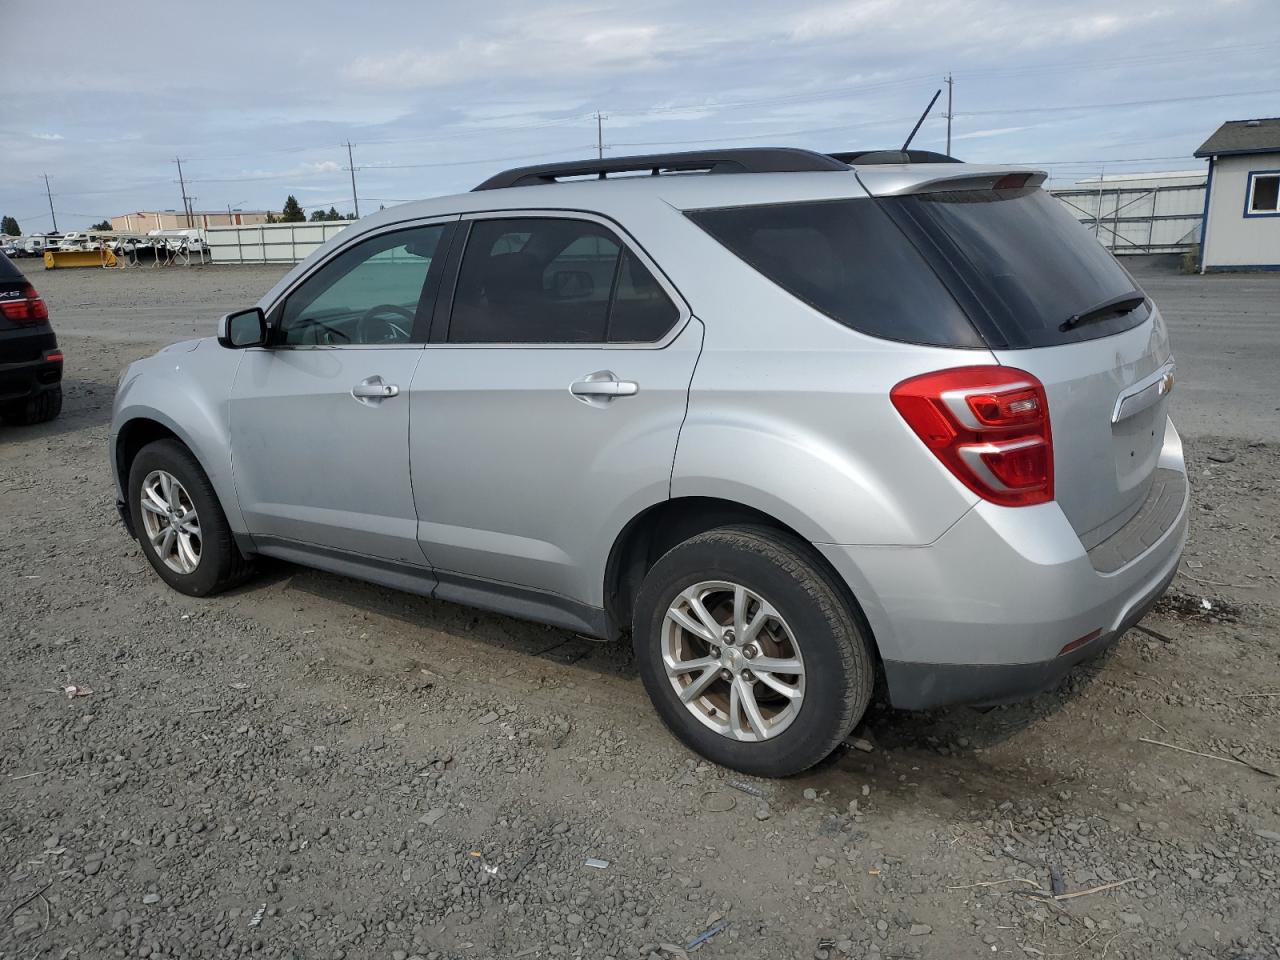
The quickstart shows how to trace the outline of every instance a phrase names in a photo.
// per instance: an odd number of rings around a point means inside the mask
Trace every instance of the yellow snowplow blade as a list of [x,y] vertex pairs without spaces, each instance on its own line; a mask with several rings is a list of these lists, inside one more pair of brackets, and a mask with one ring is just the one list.
[[116,257],[112,252],[104,247],[98,250],[61,250],[44,252],[44,264],[47,269],[82,267],[113,267],[117,265]]

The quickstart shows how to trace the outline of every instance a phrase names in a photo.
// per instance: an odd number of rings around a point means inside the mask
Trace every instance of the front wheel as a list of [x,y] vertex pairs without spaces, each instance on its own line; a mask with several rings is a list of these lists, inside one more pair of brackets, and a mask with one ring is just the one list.
[[810,553],[808,546],[789,535],[766,527],[745,525],[715,529],[687,540],[662,556],[646,576],[636,603],[633,638],[641,678],[663,721],[690,748],[718,764],[755,775],[777,777],[798,773],[827,757],[849,733],[870,704],[875,661],[859,618],[830,574]]
[[134,527],[142,550],[155,571],[175,590],[193,596],[209,596],[235,585],[251,573],[249,563],[238,549],[215,492],[204,470],[186,447],[176,440],[165,439],[146,444],[137,454],[128,473],[128,497]]

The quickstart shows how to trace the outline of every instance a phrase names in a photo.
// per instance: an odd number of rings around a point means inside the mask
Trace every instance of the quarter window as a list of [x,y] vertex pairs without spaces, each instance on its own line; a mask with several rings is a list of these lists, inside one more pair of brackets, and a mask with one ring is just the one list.
[[1250,212],[1259,213],[1275,213],[1280,212],[1280,173],[1274,174],[1255,174],[1250,178],[1252,186],[1250,205]]
[[446,224],[436,224],[387,233],[355,244],[332,259],[291,293],[285,303],[275,338],[276,344],[343,346],[357,344],[393,344],[411,341],[421,306],[430,309],[429,291],[434,288],[443,260]]
[[609,320],[609,341],[614,342],[651,342],[662,338],[678,318],[678,309],[642,262],[629,250],[623,253]]
[[669,328],[679,313],[649,272],[607,228],[593,222],[564,218],[481,219],[473,223],[457,280],[448,338],[453,343],[595,343],[659,339]]

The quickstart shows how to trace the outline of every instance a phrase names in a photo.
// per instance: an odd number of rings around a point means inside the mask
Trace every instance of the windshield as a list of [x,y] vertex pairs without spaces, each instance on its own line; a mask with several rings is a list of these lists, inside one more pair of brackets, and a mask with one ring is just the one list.
[[1135,327],[1148,319],[1149,307],[1144,304],[1131,311],[1064,327],[1064,321],[1127,295],[1142,295],[1136,283],[1110,252],[1052,196],[1037,187],[1011,190],[963,190],[884,198],[879,202],[928,257],[993,349],[1015,349],[1056,345],[1107,336]]

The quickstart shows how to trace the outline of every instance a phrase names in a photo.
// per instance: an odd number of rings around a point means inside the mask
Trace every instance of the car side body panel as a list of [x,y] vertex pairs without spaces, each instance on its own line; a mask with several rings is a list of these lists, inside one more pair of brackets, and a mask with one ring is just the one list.
[[177,343],[130,366],[118,387],[114,403],[110,440],[111,462],[119,496],[124,497],[128,476],[120,476],[116,448],[120,433],[136,420],[155,421],[174,433],[195,455],[215,488],[232,532],[242,536],[247,532],[238,503],[232,471],[232,451],[229,427],[229,400],[237,370],[242,358],[242,352],[222,349],[214,338]]

